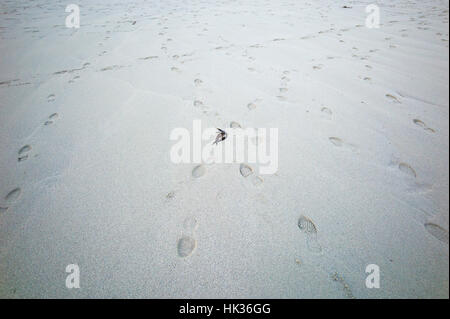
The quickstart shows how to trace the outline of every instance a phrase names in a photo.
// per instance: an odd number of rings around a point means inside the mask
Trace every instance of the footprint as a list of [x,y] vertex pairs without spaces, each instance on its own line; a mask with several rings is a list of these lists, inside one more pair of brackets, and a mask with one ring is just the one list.
[[183,234],[178,241],[177,247],[178,255],[183,258],[191,255],[195,249],[197,245],[197,240],[193,237],[198,225],[198,223],[195,217],[190,216],[186,218],[183,222],[183,229],[190,235]]
[[147,57],[139,58],[141,60],[145,60],[154,59],[158,58],[158,56],[145,56]]
[[184,229],[187,231],[192,233],[195,232],[198,226],[198,222],[197,222],[196,218],[192,217],[188,217],[184,220],[183,225]]
[[315,225],[311,219],[305,216],[301,216],[298,221],[298,226],[300,230],[306,234],[306,240],[308,249],[312,252],[319,253],[322,251],[322,248],[318,241],[317,236],[317,229]]
[[282,93],[284,93],[288,91],[288,88],[279,88],[279,92]]
[[448,244],[449,242],[449,235],[448,231],[447,231],[438,225],[437,225],[433,223],[425,223],[425,225],[424,225],[427,231],[432,235],[438,239]]
[[341,284],[345,293],[346,294],[348,298],[353,299],[355,298],[349,286],[344,279],[339,273],[336,272],[331,275],[332,280]]
[[230,128],[242,128],[242,126],[237,122],[234,121],[230,122]]
[[313,69],[316,70],[321,70],[323,66],[324,65],[319,64],[321,65],[317,65],[313,66]]
[[53,124],[59,116],[58,113],[55,113],[51,114],[48,118],[48,120],[43,124],[47,126]]
[[169,192],[166,196],[166,200],[167,199],[169,200],[174,198],[175,196],[175,191],[173,191]]
[[194,168],[192,171],[192,175],[194,178],[198,178],[202,176],[206,173],[206,169],[204,165],[199,165],[195,167]]
[[193,238],[189,236],[183,236],[178,240],[177,249],[178,255],[181,257],[187,257],[191,255],[195,249],[197,245],[197,241]]
[[18,162],[25,161],[27,158],[28,160],[28,154],[31,150],[31,146],[29,145],[24,145],[18,152]]
[[8,206],[16,202],[20,197],[22,192],[20,188],[16,188],[12,190],[5,196],[4,201]]
[[247,107],[249,110],[253,110],[257,107],[255,103],[249,103],[247,106]]
[[193,102],[193,105],[196,107],[202,107],[204,105],[202,101],[196,100]]
[[329,137],[330,142],[336,146],[338,147],[342,147],[343,146],[343,142],[340,138],[336,137]]
[[329,137],[329,141],[334,145],[337,147],[342,147],[350,150],[354,152],[356,152],[358,151],[358,147],[356,145],[346,142],[341,139],[337,137]]
[[397,103],[401,103],[397,97],[393,95],[389,94],[386,94],[386,97],[392,101],[392,102]]
[[423,128],[427,127],[426,126],[424,122],[418,119],[414,119],[413,122],[415,124]]
[[435,130],[431,128],[430,128],[422,121],[418,119],[414,119],[413,122],[415,124],[420,127],[429,132],[435,133]]
[[79,80],[80,76],[75,76],[70,80],[69,79],[68,83],[74,83],[78,78]]
[[406,174],[407,174],[415,178],[417,177],[415,170],[408,164],[403,162],[398,165],[399,170]]
[[198,86],[202,84],[204,82],[200,79],[195,79],[194,82],[195,85]]
[[243,177],[247,177],[251,175],[252,173],[253,175],[253,169],[249,166],[245,164],[241,163],[240,166],[240,172]]
[[321,109],[322,115],[323,113],[325,117],[330,118],[331,118],[332,114],[332,113],[331,109],[327,108],[328,107],[324,107]]
[[257,175],[254,176],[253,175],[251,180],[253,185],[255,186],[259,186],[263,184],[264,180],[259,176],[255,176]]
[[47,98],[48,103],[49,102],[53,102],[55,100],[56,96],[54,94],[50,94]]

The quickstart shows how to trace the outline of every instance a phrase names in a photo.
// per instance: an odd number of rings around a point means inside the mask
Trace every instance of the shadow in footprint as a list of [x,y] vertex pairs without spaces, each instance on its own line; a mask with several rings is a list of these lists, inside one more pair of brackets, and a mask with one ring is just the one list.
[[423,128],[427,127],[426,126],[424,122],[418,119],[414,119],[413,122],[415,124]]
[[201,176],[205,175],[206,171],[206,169],[204,165],[199,165],[195,167],[194,168],[192,171],[192,177],[197,178],[201,177]]
[[253,110],[257,108],[255,107],[257,107],[255,103],[249,103],[247,106],[247,107],[249,110]]
[[242,126],[237,122],[234,121],[230,122],[230,128],[242,128]]
[[187,257],[191,255],[195,249],[197,245],[197,241],[193,238],[189,236],[182,236],[178,241],[177,248],[178,256],[181,257]]
[[194,237],[194,234],[198,226],[197,219],[191,216],[184,219],[183,226],[184,230],[190,234],[188,235],[183,234],[178,241],[177,248],[178,256],[183,258],[191,255],[194,251],[197,245],[197,241]]
[[173,191],[169,192],[166,196],[166,199],[169,200],[173,199],[174,198],[176,194],[175,191]]
[[5,196],[4,200],[7,205],[9,205],[15,203],[20,197],[21,193],[22,193],[20,188],[16,188],[12,190]]
[[7,211],[9,207],[10,206],[16,202],[20,197],[22,192],[20,188],[16,188],[12,190],[4,197],[4,203],[1,207],[0,205],[0,213]]
[[413,122],[415,124],[420,127],[429,132],[435,133],[435,130],[431,128],[430,128],[422,121],[418,119],[414,119]]
[[358,151],[358,147],[355,145],[344,141],[340,138],[336,137],[329,137],[329,141],[334,145],[337,147],[342,147],[346,149],[348,149],[354,152],[356,152]]
[[332,113],[331,109],[330,109],[326,107],[322,107],[321,112],[323,117],[327,119],[331,119],[332,115]]
[[43,124],[47,126],[52,124],[56,121],[59,116],[58,113],[54,113],[50,115],[47,120],[47,121]]
[[259,186],[263,184],[264,180],[259,176],[255,176],[257,175],[251,177],[252,184],[255,186]]
[[438,225],[433,223],[425,223],[425,225],[424,225],[427,231],[432,235],[439,240],[445,242],[447,245],[449,242],[449,235],[448,231],[447,231]]
[[253,175],[253,169],[249,166],[245,164],[241,163],[240,166],[240,172],[243,177],[247,177],[251,175],[252,173]]
[[416,178],[417,175],[415,171],[409,164],[403,162],[398,165],[399,170],[406,174],[415,178]]
[[27,160],[29,156],[28,155],[30,154],[28,154],[31,150],[32,149],[30,145],[24,145],[18,152],[18,162],[21,162]]
[[342,147],[343,146],[343,142],[340,138],[334,137],[329,137],[329,141],[334,145],[338,147]]
[[386,97],[393,102],[396,103],[400,104],[401,103],[399,99],[395,96],[390,94],[386,94]]

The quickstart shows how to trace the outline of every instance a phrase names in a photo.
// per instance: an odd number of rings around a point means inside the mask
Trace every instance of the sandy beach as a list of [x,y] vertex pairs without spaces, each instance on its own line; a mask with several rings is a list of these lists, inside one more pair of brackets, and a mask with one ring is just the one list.
[[[66,1],[0,1],[0,298],[449,298],[449,2],[444,0],[405,1],[378,0],[380,27],[371,29],[366,23],[368,1],[304,0],[188,1],[77,1],[80,11],[80,28],[66,27]],[[176,127],[192,131],[194,120],[201,120],[202,128],[278,128],[278,166],[275,174],[261,174],[257,163],[174,163],[169,153],[175,142],[169,138]],[[379,267],[379,288],[368,288],[366,267],[373,264]],[[67,288],[67,265],[78,266],[80,288]]]

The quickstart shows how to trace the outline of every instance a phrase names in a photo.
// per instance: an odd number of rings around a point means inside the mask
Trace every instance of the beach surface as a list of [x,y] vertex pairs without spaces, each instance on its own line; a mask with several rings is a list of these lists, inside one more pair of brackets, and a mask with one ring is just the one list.
[[[449,298],[449,2],[444,0],[405,1],[377,1],[380,11],[380,28],[366,27],[367,7],[372,1],[258,1],[76,1],[80,9],[80,28],[67,28],[66,1],[0,1],[0,298]],[[193,120],[201,120],[202,128],[278,128],[278,171],[274,174],[260,174],[257,164],[219,164],[173,163],[169,153],[175,142],[168,137],[176,127],[192,131]],[[80,288],[66,288],[67,264],[79,267]],[[366,287],[367,265],[379,266],[380,288]]]

